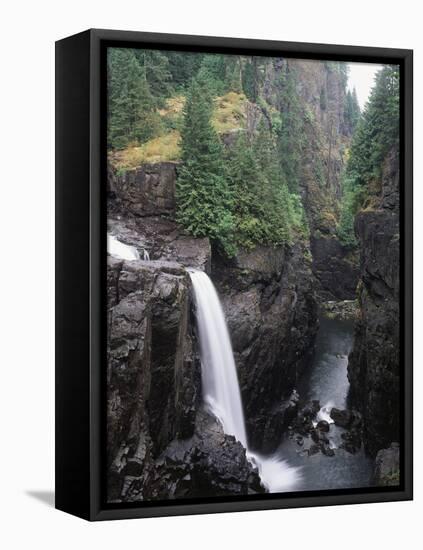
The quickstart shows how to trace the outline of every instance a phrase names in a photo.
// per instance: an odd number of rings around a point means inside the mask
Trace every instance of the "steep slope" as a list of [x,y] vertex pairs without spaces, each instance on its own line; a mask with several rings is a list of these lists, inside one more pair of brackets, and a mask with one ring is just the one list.
[[400,297],[399,260],[399,157],[398,148],[394,146],[385,159],[378,193],[374,193],[367,207],[358,213],[355,223],[355,229],[360,242],[360,274],[359,295],[360,317],[356,325],[354,348],[349,358],[348,372],[351,385],[351,401],[363,414],[365,425],[365,442],[369,451],[374,455],[380,449],[389,447],[392,442],[398,442],[400,421],[399,398],[400,377],[399,336],[399,301]]

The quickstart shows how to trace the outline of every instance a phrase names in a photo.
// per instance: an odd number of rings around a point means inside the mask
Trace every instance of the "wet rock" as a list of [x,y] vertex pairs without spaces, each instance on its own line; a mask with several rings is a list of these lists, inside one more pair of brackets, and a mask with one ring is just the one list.
[[348,452],[353,454],[360,450],[362,442],[361,433],[355,430],[351,430],[340,434],[343,441],[340,446],[340,448],[344,449]]
[[352,422],[353,416],[350,410],[343,410],[333,407],[330,412],[330,416],[336,425],[344,428],[348,428]]
[[108,231],[122,242],[135,247],[142,258],[147,250],[151,260],[172,261],[184,266],[198,268],[210,273],[211,257],[211,250],[209,238],[197,238],[184,234],[173,219],[155,216],[141,217],[127,215],[123,216],[115,213],[108,216]]
[[316,444],[312,444],[308,450],[308,455],[311,456],[312,456],[319,453],[320,451],[320,446]]
[[[245,448],[232,436],[224,434],[221,424],[212,415],[201,409],[197,415],[195,432],[192,438],[183,442],[175,440],[166,448],[147,473],[138,479],[134,478],[126,479],[124,484],[129,482],[124,497],[124,501],[134,501],[148,499],[190,498],[200,495],[207,497],[255,494],[266,492],[260,481],[257,468],[247,460]],[[143,488],[142,494],[139,489],[141,483]]]
[[331,457],[335,456],[335,450],[328,445],[323,445],[321,448],[322,453],[326,456]]
[[317,424],[316,428],[320,431],[323,432],[329,432],[330,428],[330,426],[328,422],[324,420],[320,420]]
[[398,443],[392,443],[389,448],[380,450],[377,454],[375,459],[374,480],[375,485],[382,486],[397,486],[400,482],[400,448]]

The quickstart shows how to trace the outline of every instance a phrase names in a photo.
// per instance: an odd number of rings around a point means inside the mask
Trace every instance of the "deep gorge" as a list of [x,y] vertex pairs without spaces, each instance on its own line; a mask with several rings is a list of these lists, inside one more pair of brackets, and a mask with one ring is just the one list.
[[[382,177],[355,218],[356,247],[347,246],[339,237],[338,228],[341,214],[342,180],[354,130],[345,120],[346,76],[335,63],[287,60],[264,63],[263,77],[254,96],[243,103],[245,128],[224,128],[219,137],[229,155],[237,133],[253,134],[263,127],[271,133],[277,113],[286,109],[286,74],[292,74],[296,92],[296,109],[301,113],[302,131],[301,157],[295,164],[298,194],[304,211],[306,231],[294,229],[289,242],[238,247],[235,254],[229,256],[213,238],[192,236],[178,222],[178,178],[183,168],[182,159],[147,162],[122,170],[118,154],[111,155],[108,168],[108,232],[122,243],[135,247],[142,259],[133,261],[108,256],[108,473],[108,497],[111,502],[264,493],[256,467],[247,458],[244,446],[222,430],[221,424],[203,407],[200,357],[193,290],[187,267],[206,271],[219,292],[230,334],[241,392],[250,448],[269,455],[289,445],[307,459],[317,455],[322,465],[341,456],[353,461],[366,451],[367,485],[391,482],[383,477],[384,448],[393,462],[398,454],[397,405],[392,384],[398,384],[398,259],[398,161],[394,147],[384,160]],[[303,390],[316,360],[316,336],[330,315],[333,328],[345,314],[353,326],[348,350],[331,350],[347,370],[351,390],[347,399],[324,415],[325,398]],[[339,435],[335,448],[327,435],[335,431]]]

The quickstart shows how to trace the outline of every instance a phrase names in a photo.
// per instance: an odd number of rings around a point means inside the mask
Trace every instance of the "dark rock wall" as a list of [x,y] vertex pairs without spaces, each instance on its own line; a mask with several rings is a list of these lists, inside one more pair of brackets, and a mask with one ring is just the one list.
[[398,149],[393,149],[385,160],[378,194],[370,198],[368,206],[356,216],[355,227],[356,234],[360,242],[360,273],[359,294],[360,316],[355,329],[355,340],[353,350],[349,358],[348,372],[351,385],[351,401],[362,412],[365,426],[365,441],[367,448],[372,454],[398,440],[400,419],[399,398],[400,375],[399,338],[399,188],[399,158]]
[[110,470],[110,492],[117,498],[122,488],[122,481],[126,475],[143,472],[147,465],[176,437],[192,437],[194,430],[196,413],[201,399],[201,384],[200,365],[193,346],[192,325],[188,321],[191,304],[189,277],[185,270],[177,264],[164,262],[124,262],[109,258],[108,267],[109,322],[108,347],[108,418],[108,462]]
[[143,164],[142,166],[129,170],[122,174],[109,175],[109,190],[124,210],[139,216],[164,215],[172,215],[175,209],[175,187],[177,163],[173,162],[160,162],[152,164]]

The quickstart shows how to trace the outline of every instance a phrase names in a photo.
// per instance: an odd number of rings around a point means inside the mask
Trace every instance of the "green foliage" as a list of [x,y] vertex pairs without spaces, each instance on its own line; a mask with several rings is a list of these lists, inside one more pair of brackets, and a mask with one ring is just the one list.
[[350,182],[344,180],[344,186],[341,209],[340,220],[337,229],[338,236],[341,242],[346,246],[354,248],[357,244],[354,229],[354,221],[357,208],[359,189],[353,189]]
[[165,103],[165,99],[170,95],[172,90],[171,83],[171,79],[172,77],[169,68],[169,60],[162,52],[155,50],[133,49],[134,53],[144,74],[151,93],[152,99],[157,107],[163,107]]
[[353,230],[353,220],[357,210],[361,207],[368,196],[373,182],[380,179],[383,162],[389,150],[398,143],[399,135],[399,71],[397,66],[385,66],[377,75],[375,84],[363,114],[359,121],[353,138],[345,175],[340,221],[338,231],[341,241],[348,245],[353,245],[355,241]]
[[243,90],[246,96],[250,101],[255,102],[257,99],[257,85],[256,70],[255,65],[254,58],[248,58],[245,62],[242,74],[242,84]]
[[352,135],[357,125],[360,118],[361,113],[355,87],[352,93],[349,89],[345,95],[344,108],[343,119],[345,131],[347,135]]
[[189,87],[192,80],[197,74],[201,66],[204,55],[200,53],[184,52],[169,51],[167,52],[161,52],[168,58],[168,68],[171,75],[172,83],[175,89],[179,91],[181,90],[185,91]]
[[352,186],[368,185],[371,180],[380,178],[382,163],[388,151],[399,140],[399,71],[397,66],[386,66],[377,75],[375,85],[358,126],[352,142],[349,161],[347,167],[347,174],[353,181]]
[[133,50],[124,48],[114,48],[109,50],[108,59],[108,143],[109,147],[118,149],[123,148],[132,142],[145,141],[160,133],[160,118],[156,110],[155,104],[145,72],[139,63]]
[[219,96],[224,94],[227,88],[225,81],[225,74],[226,68],[224,56],[216,54],[206,54],[203,58],[197,77],[198,79],[204,86],[212,96]]
[[295,72],[291,66],[287,65],[281,77],[280,85],[281,89],[280,98],[280,126],[276,128],[277,134],[277,146],[282,170],[285,176],[290,193],[298,193],[302,159],[303,143],[304,118],[296,89],[296,83]]
[[229,257],[234,254],[233,235],[232,199],[230,194],[227,175],[223,159],[223,151],[218,137],[211,124],[212,106],[212,100],[206,89],[198,80],[194,80],[189,90],[184,111],[184,123],[182,131],[182,166],[179,172],[177,182],[177,221],[191,234],[198,237],[207,236],[222,248]]
[[257,243],[277,246],[292,241],[293,231],[305,233],[306,227],[305,216],[300,197],[290,193],[278,159],[277,150],[274,137],[271,131],[262,125],[255,139],[250,144],[245,134],[241,134],[230,154],[228,168],[230,176],[236,230],[235,237],[236,245],[249,249],[253,248]]

